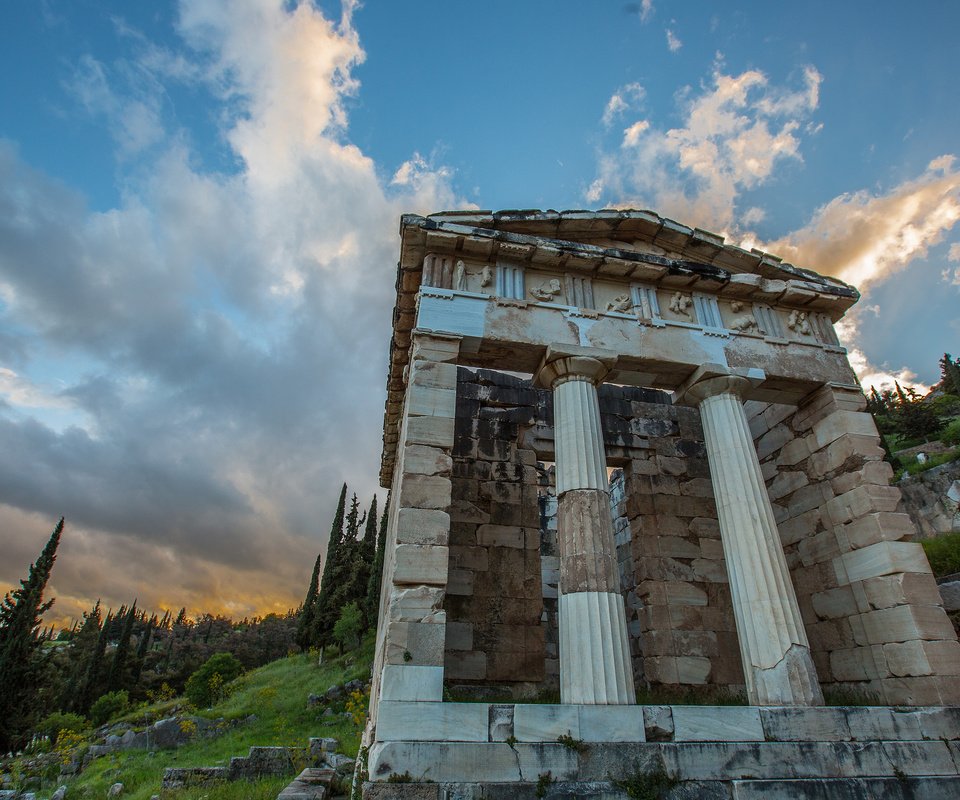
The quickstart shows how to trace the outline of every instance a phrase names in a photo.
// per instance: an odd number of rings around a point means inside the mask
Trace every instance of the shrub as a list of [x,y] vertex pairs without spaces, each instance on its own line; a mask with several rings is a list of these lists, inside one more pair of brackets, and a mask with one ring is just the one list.
[[85,718],[77,714],[72,713],[54,712],[45,717],[37,726],[35,733],[41,736],[49,736],[52,747],[56,745],[61,732],[78,733],[84,730],[89,725]]
[[185,687],[185,694],[190,701],[199,708],[208,707],[212,705],[223,697],[226,684],[238,677],[242,671],[242,663],[230,653],[222,652],[213,655],[197,670],[189,678]]
[[940,440],[945,444],[952,446],[960,445],[960,419],[956,419],[949,424],[941,433]]
[[97,726],[104,724],[112,718],[120,714],[128,708],[128,692],[124,690],[120,690],[105,694],[98,698],[90,708],[90,718],[93,724]]
[[345,647],[358,647],[362,630],[362,613],[355,601],[344,606],[333,630],[333,637],[340,644],[341,650]]
[[935,576],[939,577],[953,573],[960,572],[960,533],[952,533],[920,541],[923,547]]

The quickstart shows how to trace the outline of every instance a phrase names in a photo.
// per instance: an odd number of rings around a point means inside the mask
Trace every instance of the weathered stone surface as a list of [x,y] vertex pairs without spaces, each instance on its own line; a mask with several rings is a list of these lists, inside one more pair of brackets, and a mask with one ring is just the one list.
[[380,701],[377,722],[377,737],[379,741],[487,741],[489,708],[485,703],[398,702]]
[[758,707],[710,706],[673,706],[674,741],[763,741],[765,736]]

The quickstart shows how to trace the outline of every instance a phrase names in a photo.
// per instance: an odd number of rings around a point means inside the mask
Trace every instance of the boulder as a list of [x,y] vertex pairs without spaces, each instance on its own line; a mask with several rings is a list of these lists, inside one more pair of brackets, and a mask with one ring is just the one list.
[[67,785],[60,785],[56,790],[51,796],[50,800],[64,800],[67,790]]
[[122,794],[124,787],[123,783],[117,782],[112,785],[108,790],[107,794],[107,798],[114,798],[118,797]]

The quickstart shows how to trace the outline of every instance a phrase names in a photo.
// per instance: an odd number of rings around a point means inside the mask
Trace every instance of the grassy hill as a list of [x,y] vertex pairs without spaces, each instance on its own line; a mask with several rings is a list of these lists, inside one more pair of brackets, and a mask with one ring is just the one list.
[[[64,780],[58,777],[59,765],[47,764],[40,786],[29,786],[30,772],[37,772],[38,758],[24,756],[2,765],[2,771],[15,778],[15,785],[2,788],[27,788],[37,792],[38,800],[47,799],[62,782],[68,784],[67,799],[84,798],[102,800],[113,783],[124,783],[123,800],[147,800],[159,792],[165,767],[226,766],[232,756],[245,755],[251,745],[299,747],[305,750],[298,766],[306,766],[306,748],[310,737],[332,737],[340,740],[340,752],[356,757],[363,720],[344,716],[348,698],[308,705],[308,694],[323,695],[328,688],[354,679],[369,680],[374,640],[369,635],[360,648],[318,666],[316,656],[294,655],[248,672],[229,685],[228,696],[208,710],[189,709],[182,698],[142,706],[110,722],[112,726],[123,722],[140,729],[160,719],[186,713],[224,721],[223,733],[213,738],[197,738],[175,749],[117,751],[93,760],[77,777]],[[290,777],[248,783],[236,782],[218,786],[164,792],[164,800],[272,800],[289,781]],[[88,731],[74,748],[84,748],[103,739]],[[61,760],[69,761],[71,752],[62,748]]]

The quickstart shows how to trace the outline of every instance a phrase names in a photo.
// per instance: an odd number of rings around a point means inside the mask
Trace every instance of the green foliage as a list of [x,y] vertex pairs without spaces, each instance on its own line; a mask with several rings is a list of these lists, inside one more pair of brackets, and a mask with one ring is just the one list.
[[568,749],[578,752],[583,752],[588,749],[586,743],[582,740],[576,739],[568,733],[566,734],[561,734],[556,741]]
[[657,769],[647,772],[638,769],[631,775],[623,779],[613,781],[614,785],[625,792],[630,799],[637,800],[658,800],[664,797],[680,782],[678,777],[667,772],[661,764]]
[[828,685],[823,688],[824,705],[832,707],[865,707],[881,705],[881,700],[878,694],[866,691],[859,688],[840,685]]
[[372,628],[377,622],[379,612],[386,540],[386,533],[390,500],[390,495],[388,494],[387,502],[384,508],[379,527],[376,550],[368,582],[364,608],[367,626]]
[[740,706],[748,704],[744,694],[732,692],[726,689],[713,689],[705,687],[678,689],[659,687],[655,688],[641,688],[636,691],[638,705],[709,705]]
[[243,667],[239,660],[230,653],[222,652],[213,655],[197,670],[191,675],[186,684],[185,693],[188,699],[198,708],[207,708],[222,696],[224,686],[234,680],[241,674]]
[[56,745],[60,734],[64,732],[78,733],[86,729],[90,725],[84,717],[74,713],[53,712],[45,717],[36,727],[34,731],[37,735],[50,737],[51,745]]
[[48,661],[42,650],[42,641],[39,635],[42,616],[53,604],[52,600],[44,602],[43,594],[56,558],[57,551],[65,520],[61,518],[36,562],[30,566],[27,580],[21,580],[19,588],[7,594],[0,605],[0,752],[7,752],[23,745],[28,741],[36,720],[41,714],[41,690]]
[[541,798],[545,797],[550,785],[555,781],[550,770],[545,773],[541,773],[538,777],[536,788],[536,797]]
[[342,647],[359,646],[360,635],[363,627],[363,618],[358,603],[353,601],[344,606],[334,627],[333,637]]
[[941,442],[947,445],[954,446],[960,445],[960,419],[956,419],[949,424],[941,433],[940,438]]
[[114,717],[124,712],[130,706],[127,690],[120,690],[104,694],[95,701],[90,708],[90,719],[95,726],[102,725]]
[[296,637],[296,641],[302,652],[308,651],[311,646],[316,614],[316,604],[319,588],[319,580],[322,561],[322,554],[317,554],[308,590],[298,617]]
[[960,572],[960,533],[951,533],[933,538],[921,540],[921,542],[935,576],[939,577]]

